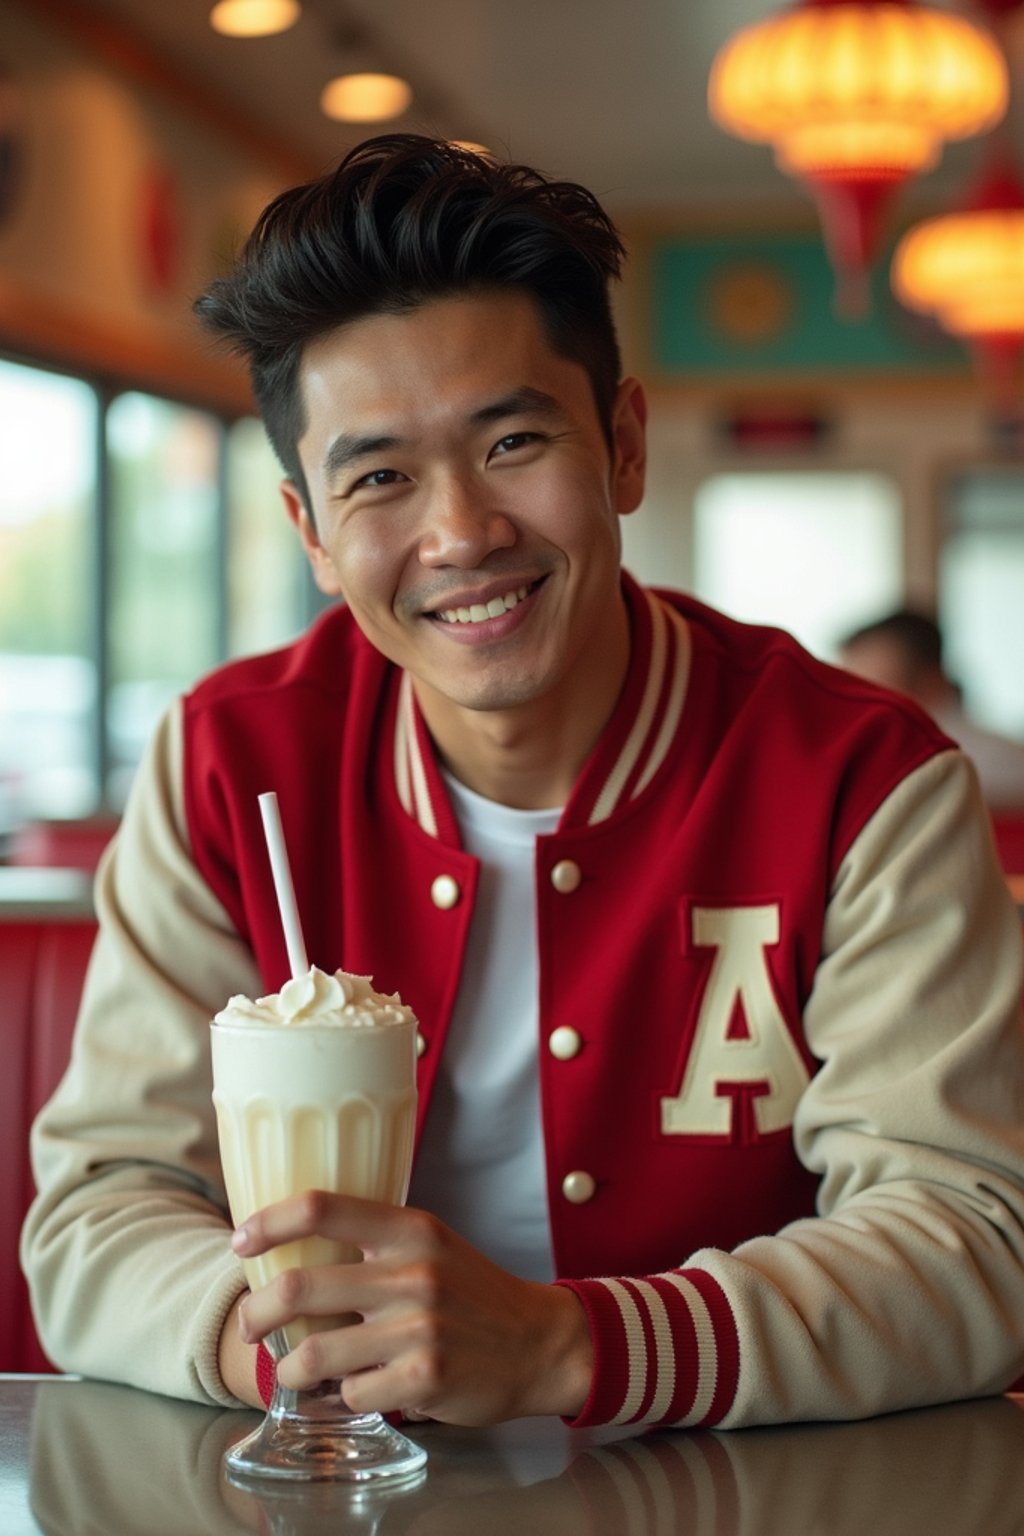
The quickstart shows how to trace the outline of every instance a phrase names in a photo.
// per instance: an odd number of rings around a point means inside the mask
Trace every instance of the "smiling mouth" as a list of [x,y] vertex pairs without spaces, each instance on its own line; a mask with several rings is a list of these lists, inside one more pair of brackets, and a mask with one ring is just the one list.
[[530,585],[524,585],[492,599],[486,604],[474,604],[447,609],[436,609],[436,617],[447,624],[469,625],[480,624],[502,616],[516,607],[527,598],[540,583],[534,583]]

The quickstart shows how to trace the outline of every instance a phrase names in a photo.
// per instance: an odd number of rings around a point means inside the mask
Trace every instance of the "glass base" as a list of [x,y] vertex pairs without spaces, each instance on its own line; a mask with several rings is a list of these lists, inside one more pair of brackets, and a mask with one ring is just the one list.
[[351,1415],[343,1401],[339,1381],[329,1381],[308,1392],[298,1393],[277,1385],[264,1423],[225,1454],[225,1463],[234,1477],[374,1483],[408,1477],[420,1470],[428,1459],[426,1451],[393,1428],[378,1414]]

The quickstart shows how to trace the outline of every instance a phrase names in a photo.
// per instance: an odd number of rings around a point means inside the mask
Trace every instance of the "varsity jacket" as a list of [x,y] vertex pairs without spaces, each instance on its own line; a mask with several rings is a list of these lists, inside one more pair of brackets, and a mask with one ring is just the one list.
[[[632,636],[630,669],[612,718],[580,775],[554,835],[537,839],[536,884],[540,978],[538,1064],[556,1273],[585,1306],[596,1348],[592,1394],[575,1423],[722,1424],[858,1417],[902,1406],[1000,1391],[1024,1369],[1024,1061],[1020,931],[994,858],[973,770],[916,707],[816,662],[781,632],[737,624],[682,596],[644,591],[624,576]],[[98,885],[107,920],[89,980],[73,1068],[33,1134],[40,1190],[23,1248],[44,1333],[74,1368],[224,1401],[210,1352],[240,1280],[224,1263],[223,1197],[209,1097],[206,1020],[230,992],[278,989],[289,973],[256,801],[261,790],[277,790],[310,957],[323,968],[362,972],[412,1005],[421,1023],[420,1114],[426,1116],[459,981],[476,884],[410,682],[366,643],[346,611],[336,609],[292,648],[227,666],[197,687],[162,732]],[[115,1294],[154,1269],[139,1253],[146,1234],[173,1259],[181,1300],[191,1295],[185,1370],[133,1362],[99,1315],[87,1339],[73,1339],[55,1305],[70,1250],[90,1253]],[[128,1057],[129,1107],[118,1113],[99,1078],[112,1046]],[[143,1040],[132,1044],[124,989],[142,986]],[[190,1285],[187,1236],[204,1247]],[[93,1135],[87,1191],[81,1144]],[[143,890],[141,919],[125,905]]]

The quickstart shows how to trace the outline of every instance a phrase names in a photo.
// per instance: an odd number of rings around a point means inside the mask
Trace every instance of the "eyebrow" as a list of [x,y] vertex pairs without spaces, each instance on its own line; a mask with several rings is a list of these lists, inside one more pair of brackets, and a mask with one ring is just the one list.
[[[330,484],[345,470],[358,462],[386,451],[407,446],[408,440],[389,434],[348,435],[340,433],[329,445],[324,456],[322,467],[326,482]],[[529,386],[523,386],[473,411],[469,418],[471,425],[481,425],[526,413],[551,419],[562,416],[562,409],[555,397]]]
[[402,446],[403,440],[393,435],[377,435],[355,436],[342,434],[332,440],[324,456],[322,467],[326,482],[330,484],[346,469],[355,463],[375,454]]
[[470,420],[475,424],[481,424],[524,413],[543,416],[549,418],[562,417],[563,411],[557,399],[543,391],[527,386],[523,386],[473,412]]

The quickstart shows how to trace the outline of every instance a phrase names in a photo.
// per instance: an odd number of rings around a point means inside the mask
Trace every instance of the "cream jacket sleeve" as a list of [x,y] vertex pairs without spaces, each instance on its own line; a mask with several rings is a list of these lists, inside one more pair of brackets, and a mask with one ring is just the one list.
[[262,991],[252,957],[194,867],[186,839],[181,797],[181,706],[163,722],[139,771],[120,832],[98,871],[96,896],[101,928],[87,977],[69,1069],[31,1132],[37,1195],[22,1236],[22,1259],[44,1348],[63,1369],[189,1399],[233,1405],[217,1374],[217,1345],[224,1318],[245,1283],[232,1251],[212,1110],[208,1039],[209,1020],[232,993]]

